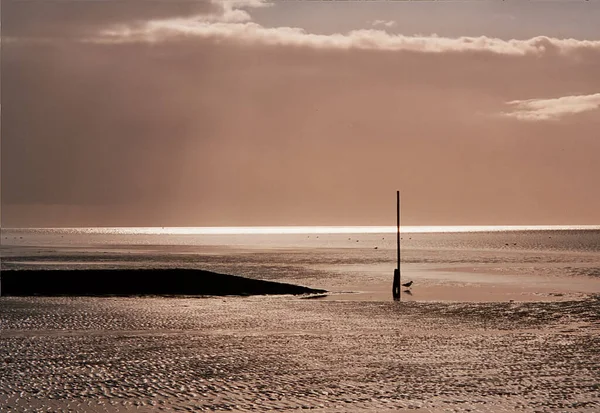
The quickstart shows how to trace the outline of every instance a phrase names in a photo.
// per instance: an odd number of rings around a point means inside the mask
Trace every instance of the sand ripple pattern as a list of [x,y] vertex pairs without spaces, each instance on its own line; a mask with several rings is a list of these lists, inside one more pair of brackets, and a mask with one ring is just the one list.
[[600,300],[596,298],[576,302],[460,304],[322,301],[283,297],[184,299],[162,298],[0,298],[0,412],[52,412],[266,411],[294,411],[308,409],[326,412],[401,409],[428,412],[465,411],[589,412],[600,411]]

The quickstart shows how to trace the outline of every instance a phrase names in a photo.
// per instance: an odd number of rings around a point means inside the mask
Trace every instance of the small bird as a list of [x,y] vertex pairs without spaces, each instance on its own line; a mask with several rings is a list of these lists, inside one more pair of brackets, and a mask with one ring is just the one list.
[[408,281],[410,282],[404,283],[401,285],[408,288],[410,288],[413,283],[413,281]]

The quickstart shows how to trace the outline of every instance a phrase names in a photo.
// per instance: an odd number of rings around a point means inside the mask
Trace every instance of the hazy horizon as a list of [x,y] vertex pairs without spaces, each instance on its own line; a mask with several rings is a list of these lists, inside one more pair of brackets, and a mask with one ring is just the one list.
[[4,227],[386,226],[395,224],[395,190],[402,190],[402,222],[408,226],[459,225],[600,225],[599,155],[600,151],[600,1],[537,2],[322,2],[249,0],[141,2],[133,0],[92,2],[82,1],[2,0],[2,127],[0,224]]
[[[49,231],[69,233],[86,233],[90,234],[111,233],[116,235],[123,234],[147,234],[192,235],[265,234],[269,235],[276,234],[355,234],[359,233],[370,234],[397,233],[397,226],[250,226],[239,227],[213,226],[205,227],[45,227],[29,228],[19,227],[3,228],[4,230],[27,231]],[[530,231],[595,230],[600,230],[600,225],[461,225],[455,226],[443,225],[435,226],[401,226],[401,233],[474,232],[497,232]]]

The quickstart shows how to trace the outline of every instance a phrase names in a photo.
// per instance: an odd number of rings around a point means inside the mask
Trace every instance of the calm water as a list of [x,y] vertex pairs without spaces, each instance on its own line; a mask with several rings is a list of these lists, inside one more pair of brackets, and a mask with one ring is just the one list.
[[[2,229],[2,267],[6,269],[47,268],[200,268],[258,278],[310,282],[325,286],[324,279],[341,278],[348,270],[387,274],[395,269],[396,257],[395,227],[266,227],[260,228],[91,228],[69,229]],[[513,227],[411,227],[402,229],[402,266],[493,266],[496,272],[506,271],[512,274],[600,277],[600,227],[551,227],[535,228]]]

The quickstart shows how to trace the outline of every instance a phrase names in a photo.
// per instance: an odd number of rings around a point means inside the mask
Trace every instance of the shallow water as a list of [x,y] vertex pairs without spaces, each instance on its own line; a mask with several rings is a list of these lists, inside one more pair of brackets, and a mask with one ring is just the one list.
[[[95,245],[114,246],[171,246],[185,250],[187,246],[191,250],[211,245],[256,248],[369,248],[396,249],[396,234],[389,232],[369,232],[391,228],[382,227],[331,227],[331,232],[324,232],[329,228],[311,227],[291,227],[296,229],[304,228],[306,233],[279,233],[287,227],[277,227],[271,233],[218,233],[219,227],[204,231],[197,228],[49,228],[42,229],[6,228],[1,230],[0,235],[3,246],[28,246],[71,247]],[[523,229],[501,230],[505,227],[474,227],[478,230],[470,230],[471,227],[423,227],[421,233],[419,227],[412,227],[410,232],[402,233],[402,248],[423,250],[438,249],[467,250],[484,250],[488,249],[596,252],[600,251],[600,226],[574,227],[554,227],[554,229]],[[219,228],[223,231],[231,232],[233,229]],[[450,232],[454,228],[458,228],[460,232]],[[257,232],[262,227],[254,227]],[[437,229],[443,232],[431,232]]]
[[[48,269],[123,268],[198,268],[254,278],[291,282],[334,291],[353,291],[371,283],[387,282],[396,266],[396,234],[385,233],[303,234],[195,234],[167,233],[157,234],[111,229],[51,229],[35,230],[13,229],[2,231],[2,267],[8,269],[44,268]],[[506,275],[537,276],[548,279],[575,278],[600,279],[600,229],[569,230],[535,230],[439,233],[402,233],[402,269],[406,277],[416,276],[430,278],[439,276],[435,271],[451,269],[455,274],[459,268],[465,273],[476,272],[483,277]]]

